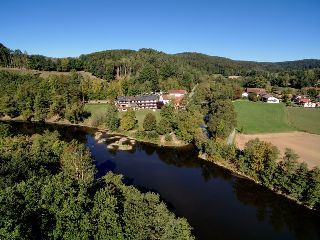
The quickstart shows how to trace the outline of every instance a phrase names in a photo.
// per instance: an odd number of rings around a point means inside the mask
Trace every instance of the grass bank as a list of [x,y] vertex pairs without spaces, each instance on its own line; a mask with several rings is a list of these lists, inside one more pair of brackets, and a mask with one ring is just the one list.
[[297,131],[298,130],[289,124],[287,118],[287,109],[285,104],[281,103],[277,104],[273,104],[261,102],[241,101],[234,102],[235,110],[237,113],[237,131],[242,129],[242,133],[248,134],[269,133],[276,133]]

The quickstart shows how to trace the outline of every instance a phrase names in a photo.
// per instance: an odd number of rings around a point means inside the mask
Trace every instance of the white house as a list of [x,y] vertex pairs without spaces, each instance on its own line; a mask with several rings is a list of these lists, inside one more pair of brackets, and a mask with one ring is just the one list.
[[273,95],[268,94],[264,94],[263,96],[262,94],[262,101],[269,103],[279,103],[279,99],[272,96]]
[[316,103],[314,103],[307,99],[301,99],[299,102],[300,105],[304,107],[316,107]]

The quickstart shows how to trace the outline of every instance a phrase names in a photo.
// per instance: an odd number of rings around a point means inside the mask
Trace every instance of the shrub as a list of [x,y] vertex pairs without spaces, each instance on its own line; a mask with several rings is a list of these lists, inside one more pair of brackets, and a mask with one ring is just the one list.
[[172,136],[168,133],[166,133],[165,137],[165,141],[172,141]]
[[159,136],[157,132],[153,131],[154,132],[150,132],[147,134],[148,138],[148,139],[153,140],[158,138],[158,136]]
[[147,134],[146,132],[142,130],[138,130],[137,132],[136,130],[135,137],[135,138],[139,139],[143,139],[146,138]]
[[103,124],[105,120],[105,117],[103,113],[96,113],[92,116],[91,121],[91,125],[94,127],[98,127],[98,126]]

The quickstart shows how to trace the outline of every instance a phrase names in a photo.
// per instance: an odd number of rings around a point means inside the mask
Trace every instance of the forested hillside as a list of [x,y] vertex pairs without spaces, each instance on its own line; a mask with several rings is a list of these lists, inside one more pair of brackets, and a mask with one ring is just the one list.
[[157,84],[159,80],[175,79],[179,79],[181,85],[188,89],[192,85],[191,80],[196,83],[201,75],[221,74],[225,76],[235,75],[242,76],[253,76],[267,73],[276,73],[294,70],[306,70],[320,67],[320,60],[314,59],[308,59],[296,61],[279,62],[275,63],[247,61],[237,61],[221,57],[209,56],[204,54],[188,52],[170,55],[151,49],[140,49],[139,51],[129,50],[110,50],[81,55],[77,58],[52,58],[39,55],[28,55],[27,52],[22,53],[19,49],[15,50],[10,50],[0,43],[0,66],[5,67],[13,67],[40,70],[69,72],[73,69],[78,70],[85,70],[102,79],[109,81],[119,79],[136,77],[140,83],[148,81],[153,85]]

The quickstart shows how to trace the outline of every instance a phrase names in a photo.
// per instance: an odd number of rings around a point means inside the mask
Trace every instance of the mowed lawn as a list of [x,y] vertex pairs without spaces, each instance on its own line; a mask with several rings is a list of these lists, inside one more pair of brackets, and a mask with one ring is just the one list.
[[288,112],[289,120],[290,124],[302,131],[306,131],[310,133],[319,134],[320,136],[320,109],[310,108],[288,108]]
[[86,104],[85,105],[85,111],[91,112],[91,116],[97,113],[101,113],[104,114],[106,113],[106,109],[107,103],[96,103],[92,104],[88,103]]
[[269,133],[276,133],[297,131],[297,129],[289,125],[287,118],[287,108],[283,103],[275,104],[259,102],[243,101],[234,102],[235,110],[237,113],[237,130],[243,129],[242,132],[246,134]]

